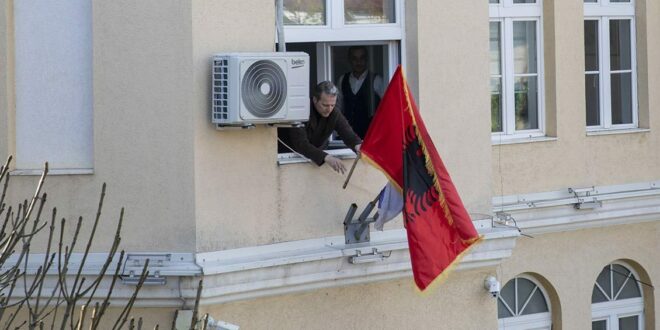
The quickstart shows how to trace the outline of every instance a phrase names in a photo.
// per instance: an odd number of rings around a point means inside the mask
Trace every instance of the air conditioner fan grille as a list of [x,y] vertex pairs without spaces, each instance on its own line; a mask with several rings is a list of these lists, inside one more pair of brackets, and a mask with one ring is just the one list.
[[270,60],[260,60],[251,64],[244,74],[241,84],[241,92],[242,100],[247,111],[256,117],[263,118],[269,118],[279,112],[287,97],[287,83],[285,74],[278,64]]

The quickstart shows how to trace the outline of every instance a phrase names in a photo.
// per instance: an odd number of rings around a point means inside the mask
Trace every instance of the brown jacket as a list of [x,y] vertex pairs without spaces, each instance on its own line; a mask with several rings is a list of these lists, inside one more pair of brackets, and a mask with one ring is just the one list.
[[350,125],[339,109],[335,108],[327,118],[321,116],[312,105],[310,111],[310,117],[304,128],[289,128],[281,130],[283,140],[297,152],[310,159],[319,166],[323,165],[325,156],[328,154],[322,150],[327,147],[329,137],[333,131],[337,131],[347,146],[354,150],[356,145],[362,143],[361,139],[354,133]]

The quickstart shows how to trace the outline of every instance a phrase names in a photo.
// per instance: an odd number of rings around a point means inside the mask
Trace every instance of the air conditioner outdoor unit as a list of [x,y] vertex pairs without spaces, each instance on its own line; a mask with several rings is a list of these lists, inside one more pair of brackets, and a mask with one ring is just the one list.
[[236,126],[241,127],[249,127],[258,124],[287,124],[296,125],[308,120],[310,103],[309,96],[309,56],[302,52],[275,52],[273,53],[235,53],[215,54],[212,58],[212,122],[219,128]]

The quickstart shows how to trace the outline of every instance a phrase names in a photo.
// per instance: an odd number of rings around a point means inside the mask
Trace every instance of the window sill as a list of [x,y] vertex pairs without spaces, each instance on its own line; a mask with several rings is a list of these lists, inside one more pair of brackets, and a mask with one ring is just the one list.
[[[87,169],[49,169],[48,176],[56,175],[89,175],[94,174],[94,170],[91,168]],[[42,168],[38,170],[34,169],[17,169],[10,172],[10,175],[19,176],[41,176],[43,172]]]
[[[282,165],[300,163],[306,163],[310,161],[295,153],[278,153],[277,165]],[[327,153],[340,159],[355,159],[356,155],[350,148],[344,148],[346,149],[327,150],[323,150]]]
[[557,137],[541,136],[529,136],[525,137],[492,137],[491,141],[493,146],[499,145],[516,144],[527,143],[544,142],[557,141],[558,139]]
[[611,135],[623,134],[642,133],[650,132],[650,129],[644,128],[629,128],[627,129],[605,129],[591,130],[586,132],[587,137],[588,136],[592,136]]

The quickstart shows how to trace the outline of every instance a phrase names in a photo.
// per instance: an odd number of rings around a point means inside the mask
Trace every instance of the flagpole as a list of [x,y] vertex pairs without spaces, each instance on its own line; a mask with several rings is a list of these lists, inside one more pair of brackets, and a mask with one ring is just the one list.
[[360,154],[358,151],[357,156],[354,161],[349,172],[345,181],[342,188],[345,189],[346,189],[348,183],[352,175],[357,164],[361,157],[361,152]]

